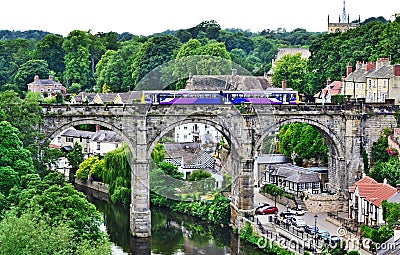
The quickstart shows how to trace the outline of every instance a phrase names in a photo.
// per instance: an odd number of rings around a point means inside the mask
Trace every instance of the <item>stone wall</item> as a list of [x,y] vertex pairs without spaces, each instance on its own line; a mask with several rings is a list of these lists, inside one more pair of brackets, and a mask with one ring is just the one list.
[[76,189],[86,194],[105,201],[109,202],[109,194],[108,185],[103,183],[94,181],[90,182],[87,182],[89,181],[84,182],[78,179],[75,180],[75,185]]
[[312,213],[327,212],[334,212],[338,210],[339,206],[339,196],[337,195],[330,195],[310,194],[306,194],[304,199],[303,200],[304,203],[307,211]]

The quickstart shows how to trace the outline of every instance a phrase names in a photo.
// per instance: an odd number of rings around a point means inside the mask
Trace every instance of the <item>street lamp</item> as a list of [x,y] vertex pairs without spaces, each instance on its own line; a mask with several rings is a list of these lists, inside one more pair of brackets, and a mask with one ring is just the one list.
[[276,204],[277,192],[274,192],[273,195],[275,198],[274,199],[274,203],[275,201],[274,205],[276,208]]
[[315,241],[315,247],[317,247],[317,221],[318,215],[314,215],[314,221],[315,225],[314,223],[315,231],[314,235]]

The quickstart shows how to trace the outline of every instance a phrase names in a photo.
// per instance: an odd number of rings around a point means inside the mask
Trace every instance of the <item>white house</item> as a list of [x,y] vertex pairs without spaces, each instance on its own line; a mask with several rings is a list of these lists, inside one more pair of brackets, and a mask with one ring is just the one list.
[[103,156],[108,152],[112,151],[121,146],[123,139],[113,131],[109,130],[99,130],[94,133],[94,134],[90,140],[90,153],[93,155],[99,155]]
[[379,183],[367,176],[361,179],[351,186],[349,188],[350,195],[349,200],[349,217],[355,220],[360,223],[370,226],[384,223],[381,204],[383,200],[386,200],[396,193],[397,189],[393,187],[386,183]]
[[221,140],[221,134],[212,126],[200,123],[188,123],[179,126],[175,128],[175,136],[174,141],[177,143],[184,143],[193,142],[202,144],[217,143]]

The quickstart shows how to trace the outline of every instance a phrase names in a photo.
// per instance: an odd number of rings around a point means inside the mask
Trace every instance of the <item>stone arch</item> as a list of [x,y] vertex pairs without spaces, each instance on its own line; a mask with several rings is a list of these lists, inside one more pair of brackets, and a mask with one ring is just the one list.
[[180,120],[175,121],[168,123],[168,127],[164,129],[156,136],[149,139],[149,144],[147,153],[148,159],[152,151],[159,140],[168,133],[175,128],[182,125],[190,123],[197,123],[209,125],[213,127],[226,139],[229,144],[231,148],[238,148],[239,143],[235,137],[231,133],[229,129],[225,127],[224,123],[220,123],[217,121],[211,120],[202,116],[190,116]]
[[324,138],[329,150],[330,154],[335,155],[339,157],[344,157],[344,145],[341,141],[336,133],[327,126],[324,125],[317,121],[311,119],[303,118],[288,118],[290,119],[278,120],[274,122],[276,123],[263,130],[265,130],[261,136],[256,143],[255,149],[257,149],[261,146],[262,142],[270,133],[287,124],[299,122],[302,123],[306,123],[314,127]]
[[49,134],[48,133],[47,138],[52,139],[54,138],[64,130],[65,130],[71,127],[83,124],[98,125],[105,127],[117,133],[124,141],[127,145],[132,154],[133,153],[134,153],[136,149],[135,148],[128,137],[121,129],[113,125],[108,122],[102,120],[89,118],[83,118],[85,119],[73,120],[66,122],[59,126]]
[[345,183],[343,179],[345,175],[346,170],[344,165],[345,153],[345,145],[339,137],[330,127],[323,124],[315,120],[307,118],[300,118],[296,117],[296,118],[281,119],[277,119],[274,124],[264,129],[265,130],[256,143],[255,149],[258,150],[260,147],[264,138],[274,131],[278,128],[287,124],[299,122],[302,123],[306,123],[314,127],[323,137],[328,148],[329,153],[328,156],[328,171],[329,189],[333,191],[338,191],[343,190]]

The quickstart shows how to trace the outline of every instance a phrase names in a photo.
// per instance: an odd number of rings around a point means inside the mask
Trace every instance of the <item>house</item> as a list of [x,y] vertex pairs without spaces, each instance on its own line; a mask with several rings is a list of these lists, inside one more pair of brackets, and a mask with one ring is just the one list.
[[52,141],[52,144],[58,145],[68,151],[72,149],[75,143],[79,143],[82,147],[82,151],[87,157],[90,153],[90,141],[93,136],[96,132],[88,131],[78,130],[73,127],[69,128],[63,132]]
[[361,179],[349,187],[349,217],[359,223],[362,223],[366,225],[371,226],[384,223],[382,212],[382,208],[381,204],[383,200],[387,200],[398,191],[396,189],[385,182],[383,183],[379,183],[367,176]]
[[328,78],[327,82],[326,87],[321,90],[321,91],[314,95],[315,101],[315,103],[321,103],[323,104],[328,103],[332,103],[332,96],[340,94],[342,94],[342,82],[340,81],[333,81],[333,82]]
[[319,173],[312,170],[308,168],[299,167],[291,164],[278,164],[274,165],[270,165],[268,170],[266,172],[267,177],[266,183],[272,183],[285,190],[286,192],[298,195],[299,193],[306,192],[312,194],[317,194],[321,193],[322,188],[321,179]]
[[256,156],[254,159],[254,183],[255,187],[260,187],[264,184],[269,183],[269,172],[268,170],[270,165],[272,165],[290,163],[290,161],[282,154],[261,154],[263,155]]
[[84,103],[91,104],[130,104],[134,101],[140,101],[142,96],[142,92],[140,91],[128,91],[130,92],[112,93],[95,93],[81,92],[77,95],[72,97],[71,102],[71,104],[80,104]]
[[222,186],[222,175],[218,172],[214,171],[215,169],[215,158],[210,155],[211,151],[202,149],[199,143],[188,142],[190,143],[164,143],[165,157],[165,161],[172,164],[178,166],[178,170],[184,174],[184,179],[187,179],[190,174],[194,171],[199,169],[203,169],[211,173],[212,177],[217,180],[217,187]]
[[391,65],[389,58],[378,58],[376,62],[362,63],[358,61],[356,64],[356,69],[353,73],[352,66],[348,65],[346,69],[346,77],[343,78],[343,92],[345,96],[357,99],[360,98],[364,98],[366,102],[384,102],[388,99],[393,99],[396,105],[400,103],[400,65]]
[[33,82],[27,84],[28,90],[29,91],[34,92],[38,92],[43,97],[48,97],[57,95],[58,93],[64,97],[66,96],[66,88],[58,81],[54,81],[53,76],[49,75],[48,79],[40,79],[38,75],[35,75],[34,78]]
[[175,128],[174,139],[176,143],[184,143],[193,142],[202,144],[215,144],[220,141],[222,137],[218,130],[217,130],[212,126],[206,124],[198,123],[186,123]]
[[96,155],[104,156],[108,152],[112,151],[121,146],[123,139],[113,131],[109,130],[102,130],[98,129],[92,136],[89,143],[90,151],[91,154]]

